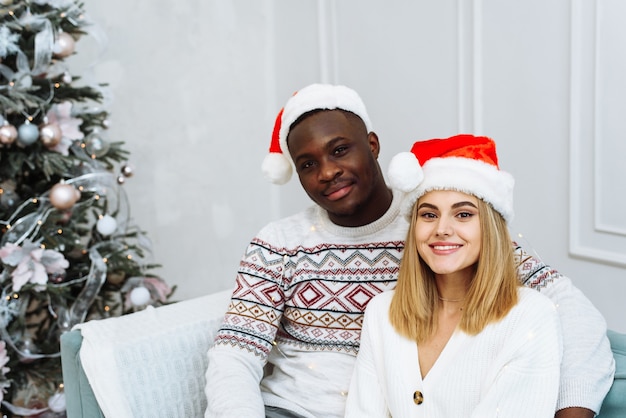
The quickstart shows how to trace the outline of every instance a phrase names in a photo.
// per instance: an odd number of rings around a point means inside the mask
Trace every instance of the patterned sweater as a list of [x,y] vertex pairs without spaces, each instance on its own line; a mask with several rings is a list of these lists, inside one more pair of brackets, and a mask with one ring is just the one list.
[[[401,195],[395,192],[392,204],[384,216],[371,224],[355,228],[341,227],[332,223],[325,212],[316,206],[265,226],[250,243],[241,261],[230,306],[213,346],[209,351],[206,391],[208,406],[205,417],[265,417],[264,404],[288,409],[308,418],[342,417],[357,350],[365,307],[375,295],[394,288],[408,227],[407,221],[400,215]],[[614,366],[603,318],[569,280],[525,253],[517,246],[520,279],[524,284],[538,289],[566,308],[560,310],[566,350],[562,375],[571,378],[561,385],[559,406],[584,406],[597,411],[611,384]],[[568,337],[577,348],[571,356],[567,355]]]

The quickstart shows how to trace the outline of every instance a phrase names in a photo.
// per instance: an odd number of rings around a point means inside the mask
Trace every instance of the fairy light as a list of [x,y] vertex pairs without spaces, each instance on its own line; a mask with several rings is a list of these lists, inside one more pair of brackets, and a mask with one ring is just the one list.
[[133,259],[132,258],[132,256],[133,255],[129,254],[125,257],[129,260]]
[[96,194],[94,197],[95,200],[99,200],[100,198],[100,196]]
[[13,299],[19,299],[19,294],[15,293],[12,295]]
[[43,222],[40,218],[37,222],[37,224],[41,226],[43,223]]
[[105,312],[109,312],[110,310],[110,306],[106,305],[105,304],[104,309]]
[[37,202],[38,204],[38,199],[37,198],[33,198],[32,201],[32,203],[36,204]]
[[60,82],[59,84],[58,82],[54,84],[55,89],[56,88],[60,88],[61,84],[60,86]]
[[108,258],[104,257],[103,257],[102,261],[105,263],[108,263]]
[[41,243],[43,244],[40,244],[40,248],[43,249],[47,248],[46,247],[45,244]]
[[63,232],[63,231],[60,227],[57,231],[57,232],[60,236]]

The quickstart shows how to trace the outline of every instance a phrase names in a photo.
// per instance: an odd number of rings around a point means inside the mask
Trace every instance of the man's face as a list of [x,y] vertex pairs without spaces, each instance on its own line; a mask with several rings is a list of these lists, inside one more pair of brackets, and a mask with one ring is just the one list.
[[378,137],[373,133],[368,134],[362,120],[354,115],[338,110],[314,112],[292,127],[287,139],[289,151],[295,164],[300,182],[310,198],[328,212],[330,219],[336,224],[346,226],[360,226],[375,220],[380,214],[377,208],[381,190],[387,190],[377,161],[379,150]]

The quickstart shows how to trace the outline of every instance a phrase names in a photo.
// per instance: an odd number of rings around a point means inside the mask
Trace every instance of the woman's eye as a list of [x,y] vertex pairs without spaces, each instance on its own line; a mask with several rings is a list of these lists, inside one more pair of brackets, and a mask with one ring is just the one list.
[[461,218],[469,218],[473,216],[473,213],[467,212],[460,212],[460,213],[456,215]]
[[434,213],[430,212],[424,212],[419,214],[418,215],[418,216],[426,219],[432,219],[436,218],[436,215]]

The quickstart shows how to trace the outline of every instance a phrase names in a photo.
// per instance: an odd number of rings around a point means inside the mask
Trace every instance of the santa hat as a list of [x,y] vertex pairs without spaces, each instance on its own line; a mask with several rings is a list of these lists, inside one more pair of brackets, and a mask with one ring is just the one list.
[[513,218],[513,194],[514,178],[510,174],[499,169],[495,143],[488,137],[463,134],[444,139],[435,139],[415,142],[410,152],[403,152],[393,157],[389,165],[388,179],[391,186],[407,193],[402,209],[405,216],[410,219],[412,208],[419,197],[432,190],[455,190],[473,195],[487,202],[504,217],[508,224]]
[[276,184],[284,184],[291,178],[293,162],[287,148],[287,137],[293,123],[302,115],[313,110],[330,110],[339,109],[353,113],[362,119],[368,132],[372,131],[371,123],[364,104],[360,97],[354,90],[342,85],[312,84],[296,92],[287,102],[277,115],[271,139],[269,151],[262,164],[262,170],[266,178]]

